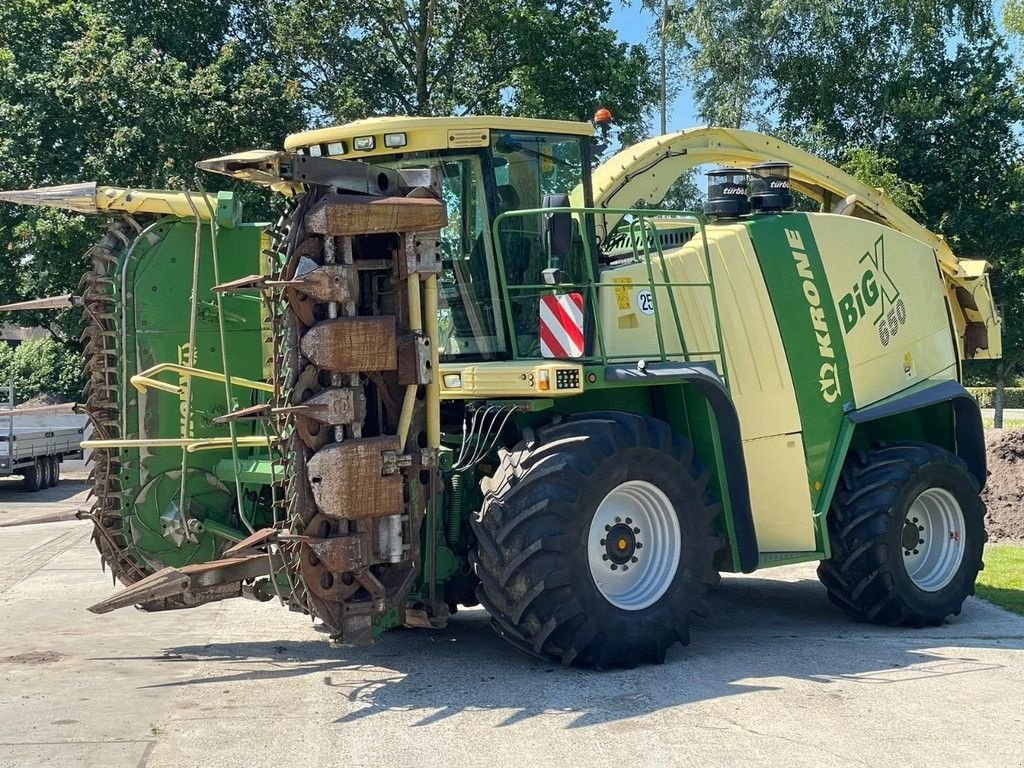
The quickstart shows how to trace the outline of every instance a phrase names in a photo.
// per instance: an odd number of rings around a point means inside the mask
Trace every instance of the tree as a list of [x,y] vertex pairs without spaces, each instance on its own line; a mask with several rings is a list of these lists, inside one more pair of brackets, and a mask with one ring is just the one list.
[[[378,114],[436,115],[455,114],[496,114],[589,120],[597,106],[608,106],[625,125],[641,123],[658,96],[650,59],[642,46],[623,44],[609,24],[610,0],[514,0],[508,2],[493,0],[385,0],[375,3],[347,4],[324,0],[277,0],[274,12],[275,42],[290,62],[293,77],[304,84],[313,123]],[[295,29],[318,30],[312,37],[294,34]]]
[[711,123],[735,127],[749,125],[764,127],[822,124],[828,133],[830,124],[863,121],[874,126],[875,106],[891,90],[899,90],[901,78],[913,67],[915,47],[923,40],[964,38],[971,41],[987,35],[991,27],[991,7],[975,0],[797,0],[788,3],[773,0],[671,0],[672,42],[692,81],[700,114]]
[[[195,161],[230,150],[263,145],[279,146],[287,133],[302,126],[298,87],[283,77],[257,37],[246,36],[236,27],[251,15],[238,3],[189,2],[188,14],[170,13],[166,5],[124,0],[103,4],[65,0],[8,0],[0,6],[0,27],[11,32],[0,41],[0,188],[12,189],[88,180],[123,186],[178,188],[194,185]],[[0,302],[73,291],[87,266],[81,258],[103,223],[51,209],[25,209],[4,205],[0,207],[0,241],[7,246],[0,267]],[[70,314],[50,327],[69,344],[78,340]],[[18,319],[49,324],[53,315],[40,314]]]

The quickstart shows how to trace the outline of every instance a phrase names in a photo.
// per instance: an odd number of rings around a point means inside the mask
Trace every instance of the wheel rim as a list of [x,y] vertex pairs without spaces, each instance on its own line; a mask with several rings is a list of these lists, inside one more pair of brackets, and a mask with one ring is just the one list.
[[912,582],[923,591],[932,592],[940,590],[951,582],[958,571],[963,560],[964,516],[959,503],[949,491],[941,488],[931,488],[921,493],[908,508],[901,536],[901,546],[905,569]]
[[598,506],[591,523],[588,540],[588,558],[592,577],[601,595],[613,605],[624,610],[635,611],[647,608],[661,598],[673,581],[679,564],[681,549],[680,527],[674,507],[666,495],[653,484],[644,481],[632,480],[621,484],[610,491]]

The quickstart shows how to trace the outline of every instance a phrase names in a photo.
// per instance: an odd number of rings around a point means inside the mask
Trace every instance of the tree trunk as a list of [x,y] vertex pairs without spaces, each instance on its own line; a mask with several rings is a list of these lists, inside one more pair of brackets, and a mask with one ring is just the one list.
[[415,56],[415,66],[418,115],[432,115],[428,82],[428,56],[429,46],[432,30],[433,0],[420,0]]
[[1005,370],[1004,362],[1000,360],[996,368],[996,382],[993,405],[994,407],[994,428],[999,429],[1003,429],[1003,415],[1005,399]]

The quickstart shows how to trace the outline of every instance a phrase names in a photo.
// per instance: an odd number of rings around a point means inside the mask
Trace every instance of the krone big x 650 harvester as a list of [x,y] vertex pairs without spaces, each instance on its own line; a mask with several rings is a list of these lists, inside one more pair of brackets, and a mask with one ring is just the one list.
[[[484,117],[373,119],[292,136],[283,152],[249,152],[205,162],[200,167],[271,187],[287,199],[290,212],[274,225],[243,224],[233,197],[76,186],[5,194],[7,200],[118,214],[83,283],[96,505],[90,513],[102,557],[127,588],[93,608],[177,609],[239,595],[282,602],[320,618],[340,641],[363,644],[394,625],[441,627],[456,606],[483,604],[501,636],[525,651],[558,661],[603,667],[660,661],[702,609],[704,590],[718,575],[813,560],[833,602],[858,619],[894,625],[938,624],[961,609],[982,563],[985,459],[979,407],[958,382],[962,359],[999,356],[1000,334],[983,261],[964,261],[875,190],[799,150],[761,134],[708,127],[650,139],[594,167],[594,129],[590,124]],[[652,209],[683,170],[709,164],[730,166],[710,174],[706,215]],[[793,212],[791,187],[820,204],[820,213]]]

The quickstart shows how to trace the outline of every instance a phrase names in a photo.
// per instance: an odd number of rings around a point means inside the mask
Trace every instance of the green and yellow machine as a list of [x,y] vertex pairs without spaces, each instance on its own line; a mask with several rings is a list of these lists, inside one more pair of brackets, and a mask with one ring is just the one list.
[[[5,200],[117,215],[83,282],[95,494],[95,538],[105,561],[127,587],[91,610],[181,608],[236,596],[276,600],[321,619],[339,641],[359,644],[396,625],[440,628],[457,607],[483,604],[500,635],[530,654],[598,668],[661,661],[677,639],[688,643],[690,622],[718,574],[815,560],[832,601],[858,619],[894,625],[938,624],[959,611],[982,565],[985,459],[980,410],[959,382],[961,360],[999,356],[1000,330],[983,262],[958,259],[946,244],[869,187],[804,152],[762,134],[708,127],[657,137],[598,163],[594,125],[543,120],[474,118],[377,118],[291,136],[282,151],[252,151],[199,163],[206,170],[269,186],[287,200],[289,213],[274,224],[245,224],[232,196],[74,186],[3,194]],[[683,170],[702,165],[732,166],[710,174],[707,214],[652,209]],[[818,203],[821,212],[794,212],[791,189]]]

